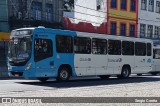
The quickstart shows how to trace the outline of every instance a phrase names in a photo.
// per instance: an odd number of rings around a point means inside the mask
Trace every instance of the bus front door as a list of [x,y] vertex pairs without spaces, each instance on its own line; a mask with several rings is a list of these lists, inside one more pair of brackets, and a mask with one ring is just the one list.
[[40,38],[36,38],[34,42],[34,59],[36,67],[36,77],[51,77],[53,74],[54,67],[53,64],[54,66],[53,55],[53,44],[52,40],[47,38],[48,39]]

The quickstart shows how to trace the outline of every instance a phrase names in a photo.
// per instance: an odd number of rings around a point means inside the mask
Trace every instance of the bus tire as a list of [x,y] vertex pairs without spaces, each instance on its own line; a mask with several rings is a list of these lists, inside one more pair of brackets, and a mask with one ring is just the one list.
[[121,73],[121,75],[117,75],[118,78],[128,78],[131,72],[130,68],[128,67],[130,66],[123,66]]
[[151,75],[156,75],[160,72],[151,72]]
[[60,67],[58,73],[57,81],[68,81],[71,75],[69,69],[66,67]]
[[102,79],[107,79],[111,76],[109,75],[100,75],[99,77]]
[[37,79],[41,82],[45,82],[50,78],[46,77],[43,77],[45,78],[39,78]]

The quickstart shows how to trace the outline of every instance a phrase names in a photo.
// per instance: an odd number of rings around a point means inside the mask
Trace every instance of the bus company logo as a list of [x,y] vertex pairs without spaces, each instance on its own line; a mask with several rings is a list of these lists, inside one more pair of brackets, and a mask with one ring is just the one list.
[[120,59],[108,59],[108,62],[122,62],[122,58],[118,58]]
[[150,63],[151,63],[151,59],[148,59],[147,62]]
[[11,98],[2,98],[2,103],[12,103]]
[[91,61],[91,58],[80,58],[80,61]]

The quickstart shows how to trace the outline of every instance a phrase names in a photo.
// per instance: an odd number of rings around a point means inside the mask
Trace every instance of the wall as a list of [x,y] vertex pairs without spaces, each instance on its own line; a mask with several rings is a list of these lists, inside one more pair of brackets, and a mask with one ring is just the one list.
[[100,9],[97,10],[97,0],[75,0],[74,3],[74,9],[70,11],[64,11],[64,21],[65,27],[66,29],[80,31],[85,32],[102,33],[106,33],[107,29],[106,22],[107,24],[107,12],[107,0],[100,0]]
[[[155,8],[156,10],[156,1],[160,1],[160,0],[154,0],[154,11],[152,12],[148,11],[148,7],[149,3],[148,1],[150,0],[147,0],[147,5],[146,10],[142,10],[141,7],[141,0],[139,0],[138,16],[138,34],[139,32],[138,37],[142,37],[140,35],[140,24],[144,24],[148,25],[159,26],[160,28],[160,13],[156,13],[155,10],[156,12]],[[153,39],[154,37],[154,31],[155,27],[153,27]],[[147,33],[147,25],[146,27],[146,35]]]
[[136,1],[136,11],[134,12],[133,13],[130,9],[130,4],[131,0],[127,0],[127,9],[125,10],[121,10],[120,5],[121,5],[120,1],[122,0],[117,0],[117,8],[111,8],[111,0],[108,0],[107,6],[108,10],[108,21],[107,19],[108,25],[107,23],[108,29],[108,34],[110,34],[110,23],[112,22],[116,22],[117,24],[117,32],[116,30],[117,35],[120,35],[120,25],[121,23],[125,23],[126,25],[126,36],[129,36],[129,25],[131,24],[135,24],[136,27],[135,30],[136,28],[135,33],[136,33],[135,37],[137,37],[137,22],[138,18],[137,20],[138,16],[138,4],[137,0]]

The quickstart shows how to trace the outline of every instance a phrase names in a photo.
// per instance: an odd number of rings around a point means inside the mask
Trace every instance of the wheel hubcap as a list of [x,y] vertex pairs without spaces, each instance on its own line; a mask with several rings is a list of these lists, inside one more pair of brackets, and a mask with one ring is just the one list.
[[124,77],[127,77],[129,73],[128,70],[129,69],[124,69],[123,74]]
[[60,77],[63,79],[67,79],[68,75],[68,72],[66,70],[62,70],[60,74]]

